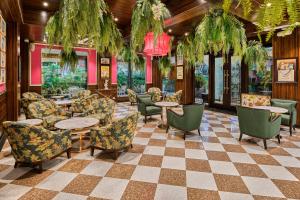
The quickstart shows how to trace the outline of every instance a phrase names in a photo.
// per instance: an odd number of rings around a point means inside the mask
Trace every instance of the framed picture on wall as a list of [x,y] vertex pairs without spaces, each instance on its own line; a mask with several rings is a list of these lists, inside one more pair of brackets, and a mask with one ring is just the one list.
[[6,35],[6,23],[2,18],[1,22],[2,20],[1,27],[3,29],[1,29],[4,36]]
[[110,75],[110,67],[108,66],[101,66],[101,79],[109,79]]
[[297,82],[297,58],[288,58],[284,59],[277,59],[275,63],[276,63],[275,72],[275,76],[276,80],[274,80],[278,83],[293,83]]
[[6,54],[4,52],[0,52],[0,58],[1,56],[0,61],[0,67],[1,67],[5,68],[6,64]]
[[101,58],[101,64],[105,65],[109,65],[110,63],[110,58]]
[[3,33],[3,27],[2,29],[3,21],[4,21],[1,15],[0,16],[0,32]]
[[6,39],[4,35],[1,35],[1,51],[4,51],[5,53],[6,49]]
[[183,57],[182,55],[177,55],[177,66],[180,66],[184,64]]
[[177,73],[177,80],[182,80],[184,75],[182,74],[184,74],[183,71],[183,66],[177,66],[177,71],[176,69]]
[[5,83],[6,73],[5,72],[5,68],[1,68],[0,72],[1,71],[0,75],[1,73],[0,77],[0,81],[1,85],[3,83]]

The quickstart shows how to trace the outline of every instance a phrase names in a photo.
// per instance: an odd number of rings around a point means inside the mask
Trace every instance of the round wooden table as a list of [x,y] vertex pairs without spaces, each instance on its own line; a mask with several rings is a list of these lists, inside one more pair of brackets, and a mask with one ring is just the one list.
[[72,149],[77,152],[80,152],[85,149],[89,148],[90,144],[89,143],[89,138],[86,134],[90,132],[90,128],[95,126],[99,124],[99,120],[94,118],[80,117],[76,117],[58,122],[55,125],[56,128],[66,130],[71,130],[72,135],[76,136],[72,138],[72,141],[73,145]]
[[288,111],[287,109],[279,107],[269,106],[255,106],[252,108],[259,109],[268,110],[273,113],[280,114],[287,113]]
[[28,119],[24,120],[18,121],[19,123],[23,123],[34,126],[38,126],[42,124],[43,121],[40,119]]
[[168,128],[167,127],[167,123],[165,119],[165,117],[166,109],[172,107],[177,107],[179,104],[175,102],[170,102],[160,101],[162,102],[157,102],[156,101],[155,106],[162,107],[162,120],[158,127],[164,129]]

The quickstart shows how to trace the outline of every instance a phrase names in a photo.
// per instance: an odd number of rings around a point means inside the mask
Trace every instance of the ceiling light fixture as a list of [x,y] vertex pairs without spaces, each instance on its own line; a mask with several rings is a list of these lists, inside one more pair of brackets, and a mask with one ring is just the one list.
[[115,16],[114,21],[118,22],[120,20],[116,17]]
[[172,29],[168,29],[168,32],[171,33],[172,33]]
[[50,6],[49,5],[48,2],[43,2],[43,6],[46,7]]
[[190,34],[187,32],[186,31],[184,35],[187,36]]
[[270,3],[267,3],[266,6],[269,7],[273,4]]

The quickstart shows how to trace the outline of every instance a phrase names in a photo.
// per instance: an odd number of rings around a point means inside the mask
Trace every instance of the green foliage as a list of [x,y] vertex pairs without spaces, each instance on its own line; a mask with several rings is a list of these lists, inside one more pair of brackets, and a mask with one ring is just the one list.
[[234,56],[242,56],[246,47],[247,43],[246,44],[247,39],[246,37],[245,30],[242,23],[233,16],[229,14],[224,13],[222,9],[215,9],[205,16],[201,23],[198,26],[196,30],[195,41],[196,50],[202,54],[205,53],[212,53],[216,55],[221,52],[223,56],[228,55],[230,50],[234,50],[233,51]]
[[159,69],[161,72],[163,76],[167,77],[170,72],[172,68],[171,61],[170,63],[170,58],[167,56],[160,58],[159,61],[158,65]]
[[196,88],[201,88],[207,85],[207,81],[205,77],[201,74],[199,74],[195,76],[196,86]]
[[[251,0],[238,0],[238,4],[237,7],[241,5],[243,9],[244,15],[244,16],[248,16],[252,10],[252,4]],[[226,13],[228,13],[232,5],[233,1],[234,0],[224,0],[223,3],[222,7]]]
[[71,53],[67,54],[63,51],[62,50],[60,57],[61,55],[61,62],[60,64],[63,68],[66,65],[70,66],[72,72],[75,72],[78,62],[78,57],[75,51],[73,50],[72,49]]
[[107,50],[114,54],[118,53],[118,49],[122,44],[122,36],[113,20],[112,16],[109,11],[107,5],[104,0],[62,0],[59,9],[49,20],[46,27],[46,31],[49,44],[62,44],[63,47],[66,54],[70,54],[72,50],[79,42],[79,41],[86,40],[90,47],[96,48],[98,52],[102,53]]
[[149,32],[154,32],[154,37],[156,38],[163,32],[164,24],[164,20],[165,18],[170,16],[170,15],[169,11],[165,6],[160,0],[137,0],[136,5],[133,11],[131,22],[131,47],[133,51],[134,52],[141,49],[144,43],[144,39],[145,35]]
[[120,50],[120,55],[119,57],[122,61],[130,63],[133,68],[133,69],[138,70],[144,70],[145,66],[145,60],[143,56],[144,55],[139,55],[135,53],[133,53],[133,51],[128,45],[124,45],[121,51]]
[[245,51],[244,62],[249,66],[254,66],[252,65],[259,66],[265,66],[266,62],[268,58],[267,50],[263,47],[261,43],[257,41],[249,41],[248,45]]
[[44,63],[42,72],[43,78],[42,93],[47,96],[48,95],[63,94],[67,93],[68,89],[72,86],[76,86],[80,88],[86,88],[87,82],[87,73],[85,69],[83,68],[75,68],[75,71],[69,71],[54,63],[50,63],[49,65],[45,64]]

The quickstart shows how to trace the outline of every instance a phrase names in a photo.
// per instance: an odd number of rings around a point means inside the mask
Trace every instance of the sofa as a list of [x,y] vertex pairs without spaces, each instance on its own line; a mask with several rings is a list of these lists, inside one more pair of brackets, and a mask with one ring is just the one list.
[[284,108],[288,110],[288,112],[283,114],[281,114],[281,124],[284,125],[289,126],[290,135],[292,136],[293,131],[292,129],[296,130],[295,129],[295,127],[297,119],[297,108],[296,110],[297,105],[297,101],[290,100],[276,99],[271,99],[271,104],[272,106]]
[[39,170],[42,170],[42,162],[53,158],[65,152],[66,152],[69,159],[71,156],[70,151],[72,146],[70,130],[60,132],[60,131],[55,132],[46,129],[41,126],[33,126],[18,122],[5,121],[7,122],[3,122],[3,128],[8,140],[11,147],[11,151],[13,156],[15,160],[15,168],[22,164],[33,166],[39,166]]
[[175,94],[168,96],[167,95],[164,101],[171,102],[175,102],[179,104],[181,103],[181,100],[183,91],[181,90],[177,91]]
[[145,123],[147,123],[147,118],[148,116],[157,115],[161,115],[162,113],[162,108],[157,106],[155,106],[155,104],[152,100],[151,96],[147,95],[145,96],[137,96],[137,102],[138,110],[145,118]]
[[55,104],[55,102],[50,100],[43,100],[41,101],[35,102],[30,104],[28,108],[28,114],[29,119],[39,119],[43,120],[43,125],[46,129],[55,130],[56,130],[55,126],[53,125],[59,121],[67,119],[71,117],[71,114]]
[[194,130],[198,130],[199,136],[200,134],[200,127],[204,110],[204,104],[194,104],[192,105],[183,105],[183,114],[181,115],[175,112],[171,109],[167,109],[167,128],[166,132],[168,132],[170,126],[180,130],[184,131],[184,140],[185,138],[187,133]]
[[281,116],[279,115],[272,116],[269,110],[265,110],[252,108],[247,107],[237,106],[237,112],[240,130],[240,134],[239,141],[241,141],[243,134],[263,139],[264,147],[266,149],[267,149],[267,145],[266,140],[274,137],[277,136],[278,141],[280,144],[280,134]]
[[271,104],[271,96],[260,95],[252,94],[248,94],[242,93],[241,96],[241,106],[247,107],[260,106],[270,106]]
[[37,93],[33,92],[26,92],[22,94],[21,102],[21,106],[25,115],[26,118],[28,118],[28,107],[31,103],[43,100],[46,100],[43,96]]
[[91,156],[95,155],[94,154],[94,149],[100,149],[105,151],[114,152],[114,157],[116,160],[118,151],[125,149],[131,146],[132,148],[132,142],[137,125],[139,114],[136,112],[128,114],[125,118],[115,120],[111,123],[106,126],[102,127],[92,128],[91,131],[90,135],[91,149]]

